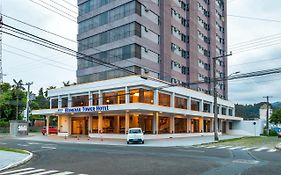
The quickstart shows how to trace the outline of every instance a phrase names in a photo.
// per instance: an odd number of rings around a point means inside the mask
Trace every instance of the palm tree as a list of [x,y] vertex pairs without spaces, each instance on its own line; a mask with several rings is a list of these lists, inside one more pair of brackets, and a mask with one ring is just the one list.
[[48,90],[55,89],[56,89],[56,86],[49,86],[49,87],[45,89],[47,90],[43,93],[45,93],[45,97],[49,96],[48,95]]
[[24,90],[26,89],[22,86],[24,85],[22,80],[20,80],[17,82],[14,78],[13,80],[15,84],[11,86],[13,87],[12,88],[15,90],[16,96],[16,101],[17,105],[16,108],[16,120],[18,120],[19,108],[19,92],[20,90]]

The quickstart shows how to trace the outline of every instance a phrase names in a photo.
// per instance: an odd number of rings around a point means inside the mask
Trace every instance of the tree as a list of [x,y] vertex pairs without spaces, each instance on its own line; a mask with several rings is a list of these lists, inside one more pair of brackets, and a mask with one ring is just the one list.
[[281,108],[278,108],[280,109],[275,110],[270,118],[270,123],[279,124],[281,124]]
[[45,93],[45,97],[49,96],[48,95],[48,90],[55,89],[56,89],[56,86],[49,86],[44,93]]
[[19,98],[21,90],[25,90],[25,88],[23,86],[23,82],[24,81],[20,80],[17,82],[14,78],[13,80],[15,84],[13,85],[12,86],[15,92],[16,96],[16,104],[17,102],[16,109],[16,119],[18,119],[19,115]]
[[63,84],[65,87],[74,85],[78,84],[74,82],[72,83],[69,81],[65,82],[63,82]]

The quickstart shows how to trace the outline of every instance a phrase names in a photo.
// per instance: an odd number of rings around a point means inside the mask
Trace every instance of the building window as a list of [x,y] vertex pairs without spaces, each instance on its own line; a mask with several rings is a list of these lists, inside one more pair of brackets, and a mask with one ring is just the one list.
[[142,89],[133,89],[131,90],[130,91],[130,103],[142,103],[153,104],[154,102],[153,100],[154,96],[154,92],[152,90]]
[[211,106],[210,104],[206,103],[204,103],[203,108],[203,112],[210,112]]
[[93,94],[92,97],[92,102],[94,106],[97,105],[99,105],[99,95],[97,94]]
[[164,106],[170,107],[170,95],[162,93],[159,93],[158,95],[158,99],[159,105]]
[[88,95],[84,95],[80,96],[76,96],[72,97],[72,107],[87,106],[89,106],[89,100]]
[[61,104],[62,103],[61,107],[63,108],[68,107],[68,99],[69,98],[66,97],[62,98]]
[[191,100],[191,110],[195,111],[199,111],[199,107],[200,103],[199,101]]
[[175,108],[187,109],[187,99],[185,98],[175,97]]
[[108,104],[106,105],[111,104],[124,104],[125,102],[125,91],[116,91],[118,92],[113,92],[103,93],[103,103],[104,105]]
[[54,98],[56,99],[51,99],[51,109],[56,108],[58,108],[58,98]]

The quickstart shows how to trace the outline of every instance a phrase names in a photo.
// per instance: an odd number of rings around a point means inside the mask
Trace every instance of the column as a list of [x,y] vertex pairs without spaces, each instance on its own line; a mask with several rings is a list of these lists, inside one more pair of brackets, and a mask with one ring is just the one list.
[[204,103],[203,98],[201,101],[200,99],[199,107],[199,111],[202,112],[204,111]]
[[191,110],[191,97],[188,97],[187,102],[187,109],[190,110]]
[[62,108],[62,97],[60,96],[58,96],[58,108]]
[[200,117],[199,120],[199,132],[204,132],[204,121],[203,117]]
[[218,114],[222,114],[222,106],[220,104],[219,107]]
[[192,131],[192,129],[191,126],[192,128],[191,123],[191,118],[189,117],[187,117],[187,133],[191,133]]
[[130,102],[130,93],[129,95],[130,92],[127,86],[125,88],[125,104],[131,103]]
[[93,129],[92,125],[93,121],[93,117],[91,116],[89,116],[88,123],[88,133],[92,133],[92,127]]
[[60,125],[61,125],[60,122],[60,116],[57,116],[57,125],[58,133],[59,133],[61,128]]
[[49,126],[50,116],[47,116],[46,120],[47,118],[46,123],[47,121],[46,126],[46,135],[49,135]]
[[170,119],[170,132],[171,134],[175,133],[175,116],[171,116]]
[[98,133],[102,133],[103,131],[103,118],[102,113],[98,113]]
[[219,119],[219,132],[222,132],[222,128],[223,120],[221,119]]
[[226,107],[226,115],[229,116],[229,107]]
[[89,106],[93,106],[93,100],[92,93],[90,92],[88,92]]
[[126,112],[125,115],[125,134],[128,133],[129,127],[130,118],[129,117],[129,112]]
[[70,94],[68,94],[68,107],[72,107],[72,99]]
[[71,117],[67,117],[68,121],[68,135],[71,135],[72,133],[72,118]]
[[50,98],[49,103],[50,109],[52,109],[52,98]]
[[231,116],[235,117],[235,107],[232,108],[232,113],[233,115]]
[[98,97],[99,99],[98,103],[100,106],[103,105],[103,96],[101,91],[99,89],[98,93]]
[[158,134],[159,130],[159,113],[157,112],[154,113],[153,122],[153,132],[154,134]]
[[175,93],[173,92],[170,97],[171,98],[170,101],[170,106],[174,108],[175,106]]
[[159,93],[158,89],[155,89],[154,92],[154,105],[158,105],[159,104],[158,101],[158,91]]

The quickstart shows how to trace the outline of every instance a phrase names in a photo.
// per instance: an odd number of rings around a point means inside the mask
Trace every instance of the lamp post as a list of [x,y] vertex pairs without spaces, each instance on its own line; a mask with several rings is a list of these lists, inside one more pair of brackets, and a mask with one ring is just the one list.
[[214,140],[217,141],[219,140],[218,133],[218,119],[217,102],[217,87],[216,89],[217,84],[216,69],[216,61],[221,58],[230,56],[232,55],[231,51],[230,54],[224,55],[219,56],[215,57],[212,58],[213,62],[213,88],[214,104],[214,111],[213,109],[214,113]]

